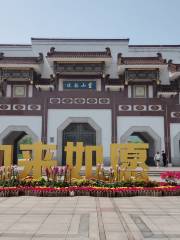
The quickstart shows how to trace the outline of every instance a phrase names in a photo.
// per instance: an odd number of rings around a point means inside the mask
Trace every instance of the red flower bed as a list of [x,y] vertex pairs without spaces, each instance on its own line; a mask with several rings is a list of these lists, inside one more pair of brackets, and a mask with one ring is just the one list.
[[117,188],[97,187],[90,187],[92,186],[84,187],[73,186],[69,187],[54,188],[50,187],[1,187],[0,190],[0,197],[21,196],[25,195],[26,196],[36,196],[45,197],[72,196],[85,196],[106,197],[120,197],[143,196],[180,196],[180,186],[170,186],[148,187],[121,187]]
[[180,177],[180,172],[178,171],[169,171],[161,173],[160,177],[164,180],[169,184],[173,185],[177,185],[178,181],[179,183]]

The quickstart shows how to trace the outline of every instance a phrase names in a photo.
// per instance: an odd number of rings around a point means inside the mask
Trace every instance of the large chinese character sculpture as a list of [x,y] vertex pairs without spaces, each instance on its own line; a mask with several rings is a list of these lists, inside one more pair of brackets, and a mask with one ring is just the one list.
[[[82,142],[77,142],[75,146],[73,143],[74,142],[67,142],[67,146],[65,147],[66,155],[66,163],[71,171],[71,176],[74,178],[81,178],[80,173],[80,171],[82,167],[83,154],[85,151],[85,174],[86,178],[91,178],[92,176],[92,155],[94,151],[96,154],[96,164],[102,164],[103,160],[103,150],[102,146],[86,146],[84,147]],[[73,164],[73,153],[76,153],[76,160],[75,164]]]
[[[147,154],[148,144],[137,144],[129,143],[127,144],[111,144],[111,165],[109,173],[109,181],[118,181],[134,179],[139,180],[148,180],[147,170],[147,166],[145,162],[147,158]],[[104,180],[107,176],[105,176],[106,169],[103,166],[103,149],[101,145],[97,146],[83,146],[83,142],[78,142],[75,144],[72,142],[67,142],[67,146],[65,147],[66,155],[66,161],[70,182],[72,178],[81,178],[80,172],[82,168],[83,158],[83,154],[85,157],[85,165],[84,174],[86,179],[95,178]],[[40,141],[39,143],[31,144],[20,145],[20,149],[22,150],[23,158],[22,160],[18,160],[18,166],[23,168],[18,176],[22,179],[30,175],[35,179],[39,179],[43,174],[43,169],[49,169],[57,165],[57,161],[53,160],[53,151],[56,150],[56,145],[42,144]],[[3,155],[3,165],[0,169],[0,179],[8,179],[11,177],[12,163],[12,146],[8,145],[0,145],[0,150]],[[93,153],[97,154],[96,155],[96,175],[93,174]],[[73,158],[75,152],[76,157],[74,160]]]
[[[30,174],[32,173],[33,178],[35,179],[39,179],[42,175],[42,171],[43,169],[52,167],[57,165],[57,161],[53,160],[52,161],[53,154],[52,150],[56,150],[56,145],[52,145],[42,144],[40,141],[39,143],[31,144],[20,145],[20,149],[24,151],[25,150],[23,153],[24,157],[26,154],[26,156],[25,160],[21,161],[18,162],[18,165],[24,168],[20,175],[20,178],[24,178]],[[31,151],[32,158],[30,157],[30,153]],[[27,151],[29,152],[29,157],[28,155]],[[28,156],[29,158],[27,159]]]
[[2,163],[3,167],[1,167],[0,174],[0,178],[3,179],[8,179],[10,174],[10,168],[12,164],[12,146],[10,145],[0,145],[0,151],[2,151],[3,155],[2,154],[3,158],[3,162]]
[[111,144],[111,163],[112,167],[114,170],[114,174],[116,178],[116,179],[123,180],[133,179],[133,178],[141,180],[148,180],[147,169],[148,168],[145,162],[147,159],[147,154],[148,144],[143,144],[139,143],[137,144],[131,143],[127,143],[129,144]]

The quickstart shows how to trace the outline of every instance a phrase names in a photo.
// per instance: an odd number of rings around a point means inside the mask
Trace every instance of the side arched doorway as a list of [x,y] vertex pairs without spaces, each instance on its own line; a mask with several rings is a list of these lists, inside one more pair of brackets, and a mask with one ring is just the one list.
[[155,165],[154,160],[154,155],[158,150],[160,153],[161,149],[161,139],[154,131],[151,127],[147,126],[134,126],[130,128],[121,136],[120,142],[123,143],[131,142],[138,143],[145,143],[149,144],[149,148],[147,151],[147,162],[146,160],[147,165],[151,166]]
[[[19,145],[22,144],[30,144],[38,141],[38,138],[34,132],[27,126],[9,126],[1,133],[0,134],[0,144],[13,145],[13,164],[17,164],[18,160],[18,158],[21,158],[21,153],[19,149]],[[3,154],[0,154],[0,162],[2,165],[3,161]]]
[[[101,143],[101,129],[91,118],[83,117],[72,117],[67,119],[58,127],[57,136],[58,149],[57,154],[58,159],[62,165],[66,165],[66,154],[64,150],[64,146],[65,147],[67,142],[75,142],[73,143],[79,142],[83,142],[84,146],[89,145],[100,145]],[[94,165],[95,163],[95,154],[93,158],[94,160]],[[75,156],[74,154],[74,158],[75,160]]]

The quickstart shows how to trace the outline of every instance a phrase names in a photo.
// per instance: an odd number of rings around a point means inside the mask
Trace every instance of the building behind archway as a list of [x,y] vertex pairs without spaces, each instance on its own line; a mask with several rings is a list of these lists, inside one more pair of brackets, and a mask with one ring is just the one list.
[[34,141],[57,144],[56,157],[61,164],[64,160],[63,147],[67,139],[84,141],[84,145],[93,144],[102,144],[104,151],[104,162],[108,165],[110,154],[110,143],[127,143],[133,136],[150,145],[148,153],[148,164],[153,165],[153,156],[155,152],[165,150],[168,156],[169,164],[180,165],[180,62],[179,57],[180,45],[129,45],[129,39],[58,39],[32,38],[30,45],[12,44],[0,44],[0,143],[11,143],[15,144],[25,135],[30,135]]

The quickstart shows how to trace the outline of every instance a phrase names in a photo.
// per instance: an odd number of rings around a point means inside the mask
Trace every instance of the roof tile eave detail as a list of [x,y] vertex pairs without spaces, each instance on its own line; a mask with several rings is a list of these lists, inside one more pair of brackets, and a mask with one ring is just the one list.
[[89,41],[93,42],[96,41],[98,42],[103,41],[111,41],[116,42],[121,41],[125,41],[129,42],[129,38],[110,38],[112,39],[104,38],[41,38],[31,37],[31,41],[44,41],[42,40],[47,41],[68,41],[73,42],[73,41],[77,42],[78,41],[83,41],[81,42],[86,41],[86,42]]
[[40,64],[40,63],[42,60],[38,57],[4,57],[4,56],[0,58],[0,64]]
[[169,65],[169,71],[173,73],[174,72],[180,72],[180,64],[172,63],[170,64]]
[[55,48],[53,47],[51,47],[49,52],[47,54],[47,58],[111,58],[111,52],[110,48],[107,47],[105,51],[55,51]]
[[180,45],[180,44],[173,44],[167,45],[169,44],[165,45],[167,44],[163,45],[159,45],[155,44],[156,45],[129,45],[130,48],[137,48],[135,47],[140,48],[147,48],[145,47],[150,48],[156,48],[154,47],[163,48],[169,48],[176,47],[174,48],[178,47],[179,49]]
[[91,56],[93,55],[89,56],[91,55],[82,56],[84,55],[80,56],[73,56],[73,55],[71,56],[69,55],[70,56],[66,55],[62,56],[64,55],[55,55],[51,56],[53,55],[49,56],[48,55],[45,57],[50,58],[111,58],[111,56],[102,55],[96,56],[98,55],[95,56]]
[[158,65],[167,64],[166,60],[162,58],[156,57],[118,57],[119,61],[119,64],[122,65]]

